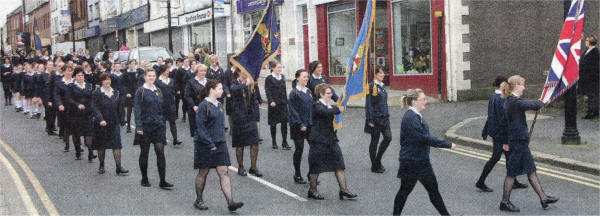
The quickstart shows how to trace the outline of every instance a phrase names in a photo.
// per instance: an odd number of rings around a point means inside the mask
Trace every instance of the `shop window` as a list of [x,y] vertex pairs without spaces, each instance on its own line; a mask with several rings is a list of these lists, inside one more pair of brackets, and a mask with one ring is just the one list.
[[394,66],[393,70],[395,75],[412,74],[432,74],[431,59],[431,32],[430,1],[412,0],[397,1],[392,3],[393,15]]
[[212,27],[210,22],[207,22],[203,23],[199,23],[192,25],[190,33],[191,33],[191,46],[199,48],[206,47],[210,49],[212,49]]
[[[250,37],[257,24],[258,24],[262,16],[262,14],[264,10],[257,10],[252,12],[244,13],[243,16],[243,21],[244,41],[246,42]],[[277,24],[279,30],[281,17],[280,10],[280,6],[275,6],[275,12],[277,15]]]
[[354,3],[333,5],[328,7],[328,27],[329,31],[328,35],[329,41],[329,48],[330,76],[344,76],[346,65],[351,55],[356,38],[357,31],[356,28],[356,22],[355,7]]

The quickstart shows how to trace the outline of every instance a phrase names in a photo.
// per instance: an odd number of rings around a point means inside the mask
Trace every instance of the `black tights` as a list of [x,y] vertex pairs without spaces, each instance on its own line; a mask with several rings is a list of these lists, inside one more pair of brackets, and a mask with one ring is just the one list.
[[400,215],[402,212],[404,206],[409,194],[411,193],[415,186],[418,181],[420,181],[427,191],[431,202],[437,210],[439,214],[444,215],[449,215],[439,191],[437,181],[435,175],[431,175],[420,178],[403,178],[401,181],[401,186],[395,198],[394,203],[394,208],[393,215]]
[[[501,149],[494,149],[494,150],[491,157],[486,163],[481,174],[480,178],[479,178],[477,183],[480,184],[484,184],[487,177],[492,170],[495,165],[500,159],[502,154],[504,153],[506,161],[508,161],[508,160],[510,153],[505,151],[500,148]],[[515,183],[519,183],[518,182],[516,178],[514,179]]]
[[[91,148],[92,141],[92,137],[90,136],[84,136],[84,142],[86,147],[87,147],[89,154],[89,155],[93,155],[93,151]],[[81,151],[82,151],[80,145],[81,147],[81,144],[80,135],[72,135],[73,141],[76,148],[78,152]]]
[[[547,196],[543,190],[540,183],[536,173],[535,171],[529,174],[528,173],[528,178],[529,182],[534,190],[538,195],[541,201],[547,199]],[[510,201],[510,197],[513,186],[515,182],[516,177],[506,176],[504,184],[504,188],[502,202],[506,203]]]
[[3,87],[5,101],[5,105],[7,104],[11,104],[12,96],[12,94],[9,87],[8,83],[2,83]]
[[[385,129],[387,130],[373,132],[371,135],[371,141],[369,147],[369,154],[372,165],[372,168],[378,167],[382,166],[381,161],[382,158],[384,153],[388,147],[391,141],[391,130],[389,129]],[[377,145],[379,141],[380,135],[380,133],[383,134],[383,139],[381,143],[379,145],[379,150],[377,150]]]
[[[115,164],[117,168],[121,167],[121,149],[113,149],[113,155],[115,162]],[[99,166],[100,168],[104,168],[105,154],[105,150],[107,149],[97,149],[98,156],[99,162]]]
[[[285,123],[281,123],[280,127],[282,135],[282,142],[283,146],[287,146],[287,123],[283,122]],[[276,138],[276,124],[272,125],[270,125],[270,132],[272,140],[273,145],[275,146],[277,145]]]
[[126,119],[127,127],[130,131],[131,126],[130,128],[131,125],[130,122],[131,124],[131,117],[133,109],[133,106],[127,106],[125,107],[126,111]]
[[301,176],[301,172],[300,170],[301,166],[301,162],[304,146],[304,138],[300,138],[302,139],[294,139],[295,150],[293,154],[293,163],[295,172],[295,176]]
[[[340,191],[344,192],[349,193],[346,182],[345,177],[345,173],[344,169],[339,169],[335,171],[336,180],[337,179]],[[314,194],[318,194],[317,190],[318,180],[319,174],[309,174],[310,178],[310,186],[309,190]]]
[[[165,180],[166,164],[164,152],[164,143],[154,143],[154,148],[157,159],[157,164],[160,180],[162,182],[166,181]],[[141,151],[139,159],[139,165],[143,180],[147,180],[148,157],[150,148],[150,142],[145,141],[140,144]]]
[[179,140],[177,138],[177,128],[175,122],[176,121],[169,121],[168,120],[169,124],[170,131],[174,141],[175,141]]
[[[220,180],[221,189],[225,197],[228,204],[230,204],[233,202],[230,178],[228,174],[228,166],[217,166],[216,169],[219,176]],[[195,180],[196,189],[197,201],[202,202],[203,200],[203,193],[206,182],[206,178],[208,174],[210,169],[206,168],[201,168],[198,173]]]

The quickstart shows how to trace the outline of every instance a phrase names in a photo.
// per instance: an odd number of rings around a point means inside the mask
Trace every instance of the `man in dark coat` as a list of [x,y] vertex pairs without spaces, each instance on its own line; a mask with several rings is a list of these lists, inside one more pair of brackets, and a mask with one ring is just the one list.
[[600,94],[599,79],[600,68],[599,53],[597,46],[598,42],[596,36],[591,35],[586,38],[585,44],[588,48],[581,58],[580,65],[580,84],[579,88],[581,93],[582,93],[588,97],[587,104],[587,114],[583,119],[593,119],[599,117],[599,107],[600,103],[599,98]]

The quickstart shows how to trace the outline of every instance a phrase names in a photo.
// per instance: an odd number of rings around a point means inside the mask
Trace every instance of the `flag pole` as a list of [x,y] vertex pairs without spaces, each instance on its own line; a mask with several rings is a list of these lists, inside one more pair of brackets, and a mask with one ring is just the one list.
[[539,110],[537,110],[534,117],[532,124],[530,128],[529,135],[529,137],[528,144],[529,142],[531,139],[531,138],[535,124],[539,113]]
[[[376,38],[377,34],[375,26],[376,26],[376,14],[372,14],[371,15],[373,19],[373,24],[374,25],[370,26],[373,30],[373,45],[372,43],[373,51],[373,73],[372,75],[374,80],[374,77],[377,71],[376,70],[377,63],[376,44]],[[373,0],[372,5],[375,9],[375,13],[376,13],[376,1]],[[368,79],[367,80],[368,82]]]

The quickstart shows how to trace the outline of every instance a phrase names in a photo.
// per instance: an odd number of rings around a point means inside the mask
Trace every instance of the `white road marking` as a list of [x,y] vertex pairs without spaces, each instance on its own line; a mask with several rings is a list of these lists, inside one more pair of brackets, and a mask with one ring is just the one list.
[[[256,181],[262,184],[275,190],[293,198],[299,201],[306,202],[307,200],[302,197],[274,184],[271,183],[261,178],[256,177],[249,174],[248,175],[247,177]],[[232,171],[237,173],[238,171],[237,167],[229,166],[229,169]]]

